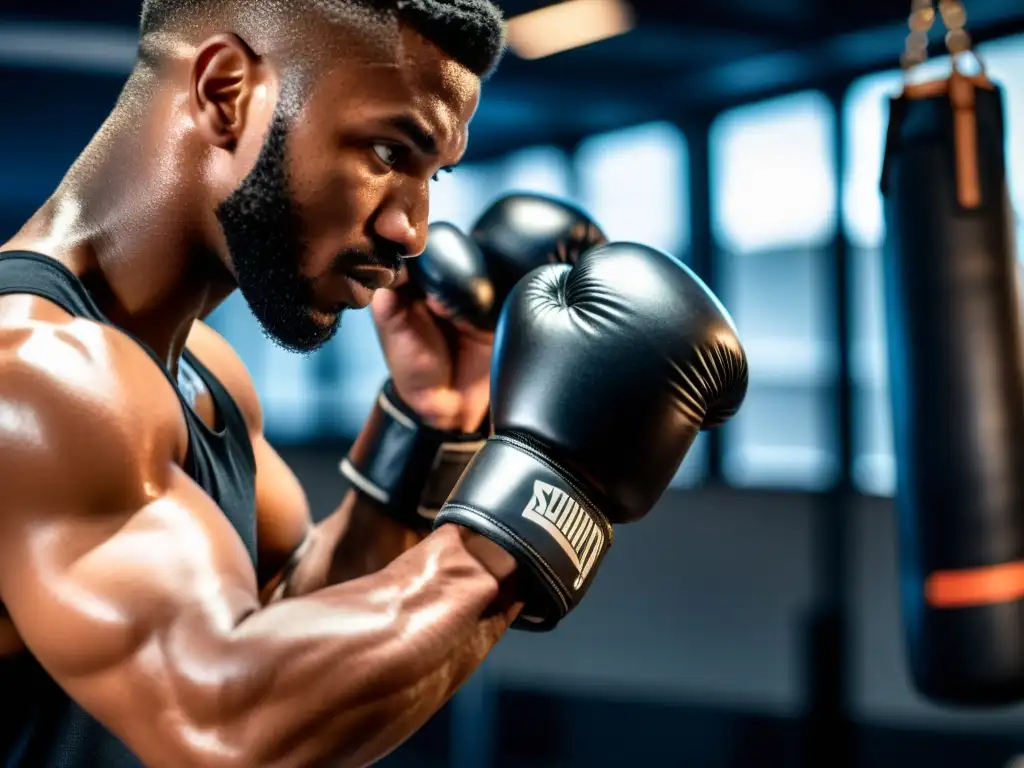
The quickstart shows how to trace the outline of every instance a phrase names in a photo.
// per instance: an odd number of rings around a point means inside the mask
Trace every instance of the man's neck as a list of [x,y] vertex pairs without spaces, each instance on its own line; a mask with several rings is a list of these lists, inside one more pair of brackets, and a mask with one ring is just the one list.
[[188,168],[198,168],[202,158],[192,157],[186,131],[177,130],[181,116],[170,102],[149,112],[143,120],[131,122],[115,112],[80,157],[52,197],[1,250],[30,250],[58,259],[82,279],[103,312],[115,324],[150,346],[174,371],[194,321],[212,310],[232,289],[226,273],[215,254],[206,245],[209,233],[203,232],[205,196]]

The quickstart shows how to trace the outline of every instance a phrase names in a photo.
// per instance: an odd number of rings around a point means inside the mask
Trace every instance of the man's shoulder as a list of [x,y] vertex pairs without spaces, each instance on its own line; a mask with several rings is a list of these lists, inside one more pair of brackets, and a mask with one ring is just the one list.
[[25,297],[33,306],[15,315],[0,316],[0,365],[9,372],[17,371],[81,390],[101,393],[112,388],[120,389],[134,382],[146,384],[155,379],[166,379],[157,364],[139,344],[117,328],[86,318],[76,317],[44,299]]
[[245,365],[237,353],[226,339],[207,324],[197,320],[193,325],[186,345],[189,351],[215,376],[236,402],[252,434],[259,434],[262,430],[262,413],[256,389],[251,377]]
[[124,449],[138,444],[165,448],[170,457],[179,453],[187,438],[179,403],[169,380],[141,346],[113,327],[71,315],[57,308],[0,319],[0,445],[8,458],[16,450],[32,452],[45,463],[49,453],[78,458],[98,457],[103,450]]

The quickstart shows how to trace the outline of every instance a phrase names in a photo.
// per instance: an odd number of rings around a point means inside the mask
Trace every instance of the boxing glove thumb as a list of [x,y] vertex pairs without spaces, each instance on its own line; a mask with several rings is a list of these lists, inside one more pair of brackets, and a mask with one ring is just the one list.
[[517,282],[536,267],[551,263],[573,263],[590,248],[607,242],[605,236],[589,216],[576,206],[544,195],[521,193],[501,197],[487,209],[472,228],[472,237],[467,237],[449,223],[436,223],[430,226],[427,247],[422,255],[407,262],[411,282],[451,314],[481,330],[493,331],[502,306]]

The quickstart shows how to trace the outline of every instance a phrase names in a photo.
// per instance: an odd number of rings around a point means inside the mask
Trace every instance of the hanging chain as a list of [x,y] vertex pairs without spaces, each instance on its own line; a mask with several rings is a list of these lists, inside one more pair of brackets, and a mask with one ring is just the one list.
[[971,50],[971,39],[965,28],[967,17],[966,11],[961,0],[939,0],[938,7],[943,23],[947,30],[945,37],[946,47],[955,62],[959,55]]
[[[928,36],[935,22],[936,16],[933,0],[912,0],[908,23],[909,33],[906,37],[904,50],[900,60],[902,68],[906,71],[925,62],[928,57]],[[971,50],[971,39],[965,28],[967,17],[962,0],[938,0],[938,12],[947,31],[945,37],[945,45],[952,57],[955,67],[959,56]]]
[[901,65],[905,71],[921,64],[927,59],[928,51],[928,35],[935,21],[935,12],[931,0],[912,0],[910,14],[908,20],[909,33],[906,37],[904,51],[901,57]]

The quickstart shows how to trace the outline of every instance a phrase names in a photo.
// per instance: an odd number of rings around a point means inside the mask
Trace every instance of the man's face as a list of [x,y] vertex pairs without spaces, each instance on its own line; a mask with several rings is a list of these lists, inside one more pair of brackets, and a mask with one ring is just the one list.
[[287,96],[279,100],[257,160],[248,175],[218,207],[217,216],[228,246],[230,263],[241,292],[269,338],[294,351],[313,351],[328,341],[337,330],[344,308],[367,306],[375,289],[388,286],[397,275],[402,257],[416,256],[425,248],[430,182],[459,161],[465,149],[468,127],[479,98],[480,80],[413,31],[403,29],[398,55],[388,61],[343,63],[318,79],[300,110],[289,109]]

